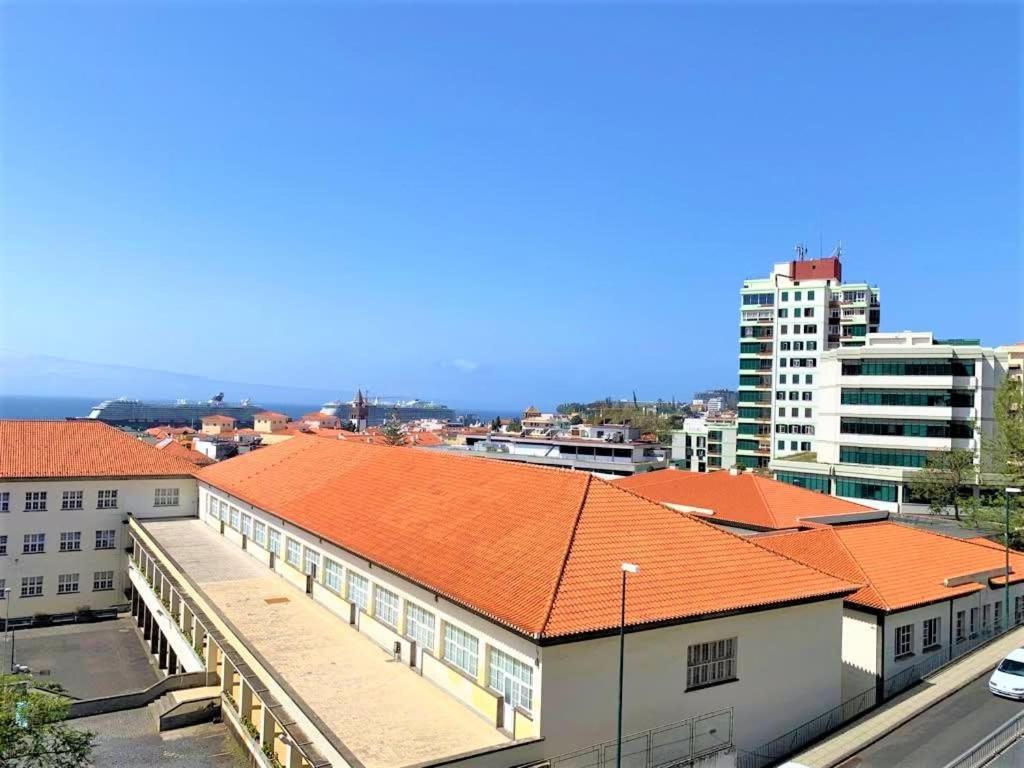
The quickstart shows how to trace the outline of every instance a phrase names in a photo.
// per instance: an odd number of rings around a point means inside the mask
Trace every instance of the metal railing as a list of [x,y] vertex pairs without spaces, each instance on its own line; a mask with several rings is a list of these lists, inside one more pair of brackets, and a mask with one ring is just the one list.
[[1015,741],[1024,735],[1024,711],[1016,715],[964,753],[948,764],[944,768],[979,768],[987,763]]
[[[722,710],[625,736],[622,740],[622,765],[626,768],[673,768],[686,766],[699,758],[733,747],[733,709]],[[616,768],[617,741],[611,740],[551,759],[545,763],[551,768]]]

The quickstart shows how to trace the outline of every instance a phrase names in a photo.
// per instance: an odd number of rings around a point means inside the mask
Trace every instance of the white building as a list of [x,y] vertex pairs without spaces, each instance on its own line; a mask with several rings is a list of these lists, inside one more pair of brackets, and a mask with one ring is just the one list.
[[907,485],[914,472],[924,467],[931,453],[959,449],[972,451],[980,471],[982,438],[992,435],[994,395],[1007,370],[1008,355],[1005,348],[991,349],[966,340],[938,341],[928,332],[906,332],[869,334],[863,347],[837,349],[822,356],[817,392],[818,406],[816,453],[773,460],[771,466],[777,478],[896,511],[906,511],[906,505],[914,506]]
[[820,355],[831,348],[862,346],[867,334],[878,330],[880,315],[879,290],[865,283],[843,283],[841,259],[837,255],[826,259],[798,260],[776,264],[769,278],[745,280],[741,292],[737,462],[750,468],[767,467],[771,458],[816,450],[817,404],[815,398]]
[[672,430],[672,465],[678,469],[696,472],[705,472],[732,468],[736,463],[737,424],[734,418],[718,418],[709,414],[706,418],[685,418],[682,430]]
[[[195,464],[160,450],[100,421],[77,421],[0,421],[0,588],[10,589],[9,614],[13,623],[31,621],[36,617],[60,620],[88,610],[102,614],[125,604],[126,524],[130,514],[140,519],[195,513],[197,506]],[[0,620],[8,614],[8,605],[0,611]]]

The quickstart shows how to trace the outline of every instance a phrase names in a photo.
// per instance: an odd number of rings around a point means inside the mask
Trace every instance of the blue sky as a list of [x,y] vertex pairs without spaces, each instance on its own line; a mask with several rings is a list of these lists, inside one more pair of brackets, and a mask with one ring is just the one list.
[[0,346],[14,351],[199,374],[225,380],[438,397],[468,407],[544,404],[603,396],[686,397],[699,387],[736,384],[738,289],[743,278],[765,275],[803,240],[813,256],[843,240],[845,276],[881,285],[884,330],[921,329],[998,344],[1024,337],[1021,252],[1020,11],[1011,4],[573,5],[523,4],[228,4],[5,4],[0,10],[0,268]]

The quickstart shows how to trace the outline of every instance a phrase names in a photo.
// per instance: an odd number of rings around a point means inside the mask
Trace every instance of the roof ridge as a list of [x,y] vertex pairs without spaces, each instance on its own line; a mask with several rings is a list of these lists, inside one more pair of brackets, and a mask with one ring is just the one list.
[[778,527],[778,521],[775,516],[774,512],[758,482],[761,478],[755,474],[751,473],[752,482],[757,493],[762,502],[770,520],[771,520],[773,526]]
[[549,603],[537,636],[544,636],[559,593],[576,537],[580,522],[594,476],[586,472],[585,485],[575,517],[569,539],[554,588],[551,595],[551,599]]
[[850,550],[843,539],[833,526],[828,528],[838,541],[842,549],[847,555],[857,571],[864,577],[866,585],[877,595],[887,610],[891,610],[891,605],[888,600],[884,598],[880,590],[861,567],[859,562]]
[[[739,537],[750,541],[762,549],[822,574],[841,581],[847,581],[846,579],[826,571],[814,565],[804,562],[784,553],[777,551],[759,543],[757,539],[766,538],[777,538],[802,535],[828,531],[837,538],[839,537],[831,526],[821,528],[793,531],[771,531],[747,537]],[[854,560],[857,571],[861,570]]]

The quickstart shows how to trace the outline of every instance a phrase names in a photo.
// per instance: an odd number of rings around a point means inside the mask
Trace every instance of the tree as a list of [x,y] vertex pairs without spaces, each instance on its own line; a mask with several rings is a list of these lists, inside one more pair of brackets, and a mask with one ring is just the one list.
[[1024,388],[1016,379],[1005,378],[997,391],[994,406],[995,427],[993,436],[988,442],[986,468],[993,473],[1004,476],[1007,484],[1019,484],[1024,481]]
[[495,416],[491,423],[490,427],[491,431],[499,432],[501,428],[501,420],[499,416]]
[[913,495],[924,500],[934,512],[940,513],[952,505],[956,520],[961,520],[961,492],[971,487],[977,480],[977,471],[974,464],[974,455],[972,451],[961,449],[934,453],[928,460],[926,466],[913,474],[910,480],[910,488]]
[[522,431],[522,423],[520,419],[516,417],[512,418],[507,426],[507,431],[517,433]]
[[571,425],[579,425],[584,423],[583,417],[578,413],[574,413],[569,420]]
[[392,446],[400,446],[405,445],[406,439],[402,426],[398,419],[396,414],[392,413],[380,430],[386,444]]
[[96,738],[92,732],[71,727],[65,722],[71,701],[60,694],[64,690],[57,687],[56,695],[31,688],[29,679],[22,676],[0,675],[0,766],[17,766],[21,768],[75,768],[89,763]]

